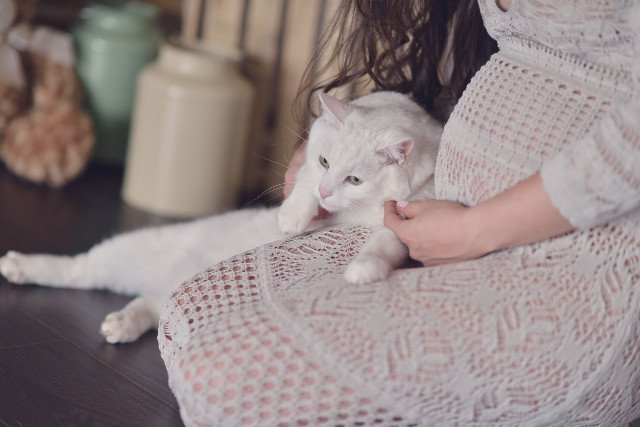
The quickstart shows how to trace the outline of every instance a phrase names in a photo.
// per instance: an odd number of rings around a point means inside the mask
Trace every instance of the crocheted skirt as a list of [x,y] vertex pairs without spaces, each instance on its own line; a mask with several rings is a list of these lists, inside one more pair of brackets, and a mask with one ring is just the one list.
[[[538,246],[518,248],[471,261],[443,267],[399,269],[387,281],[364,285],[347,284],[342,277],[343,270],[368,235],[368,230],[357,227],[333,228],[269,245],[233,258],[194,277],[175,291],[161,313],[159,344],[186,425],[262,426],[333,425],[565,425],[582,422],[601,426],[627,422],[637,415],[640,379],[638,291],[630,279],[638,284],[640,257],[631,245],[621,248],[619,261],[605,266],[592,264],[592,248],[608,247],[610,233],[624,235],[624,228],[610,228],[556,239],[553,252]],[[561,265],[567,273],[554,273],[549,267]]]

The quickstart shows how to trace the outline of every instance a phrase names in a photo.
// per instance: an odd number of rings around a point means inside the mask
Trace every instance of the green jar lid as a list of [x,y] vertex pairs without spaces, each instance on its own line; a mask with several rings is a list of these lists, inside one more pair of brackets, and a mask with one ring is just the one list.
[[152,5],[135,2],[122,2],[102,0],[93,2],[83,11],[82,16],[85,24],[97,30],[124,35],[135,35],[149,31],[150,27],[154,26],[159,13],[158,8]]

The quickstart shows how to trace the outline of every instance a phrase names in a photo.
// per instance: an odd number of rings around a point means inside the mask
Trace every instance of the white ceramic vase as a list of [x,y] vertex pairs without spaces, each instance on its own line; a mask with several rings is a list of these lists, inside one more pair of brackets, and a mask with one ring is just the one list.
[[131,132],[125,168],[125,176],[122,197],[132,206],[167,217],[184,218],[196,217],[220,212],[234,207],[239,189],[253,97],[252,85],[240,74],[239,66],[241,58],[239,52],[224,50],[202,50],[166,43],[161,48],[158,60],[145,68],[139,77]]

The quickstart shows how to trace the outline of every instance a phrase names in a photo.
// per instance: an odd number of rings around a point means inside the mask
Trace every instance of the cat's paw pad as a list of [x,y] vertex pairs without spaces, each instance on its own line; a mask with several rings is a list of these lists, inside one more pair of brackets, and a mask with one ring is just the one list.
[[21,261],[25,256],[17,252],[9,251],[6,255],[0,258],[0,273],[10,282],[17,284],[21,284],[26,283],[28,279],[23,268]]
[[298,234],[303,232],[309,224],[316,212],[310,212],[301,207],[297,209],[291,206],[287,206],[283,205],[278,212],[278,223],[280,231],[286,234]]
[[107,342],[112,344],[119,343],[125,343],[135,341],[140,335],[140,333],[135,326],[135,319],[131,319],[131,314],[123,311],[116,312],[112,312],[106,316],[101,325],[100,332],[105,338]]
[[360,284],[370,283],[384,279],[389,275],[391,268],[388,263],[378,258],[371,256],[363,256],[355,259],[348,265],[345,273],[345,278],[349,283]]

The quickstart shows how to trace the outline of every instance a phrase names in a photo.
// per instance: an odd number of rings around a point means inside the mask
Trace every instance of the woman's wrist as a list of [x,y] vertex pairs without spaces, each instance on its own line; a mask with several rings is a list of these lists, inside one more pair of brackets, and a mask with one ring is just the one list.
[[495,226],[490,209],[483,205],[477,205],[466,210],[464,217],[465,228],[469,238],[470,251],[478,253],[487,254],[505,248],[508,240],[504,232]]
[[552,204],[545,190],[539,175],[535,174],[502,193],[469,209],[466,213],[466,222],[472,245],[485,254],[510,247],[532,243],[543,240],[574,230],[573,226],[563,217]]

